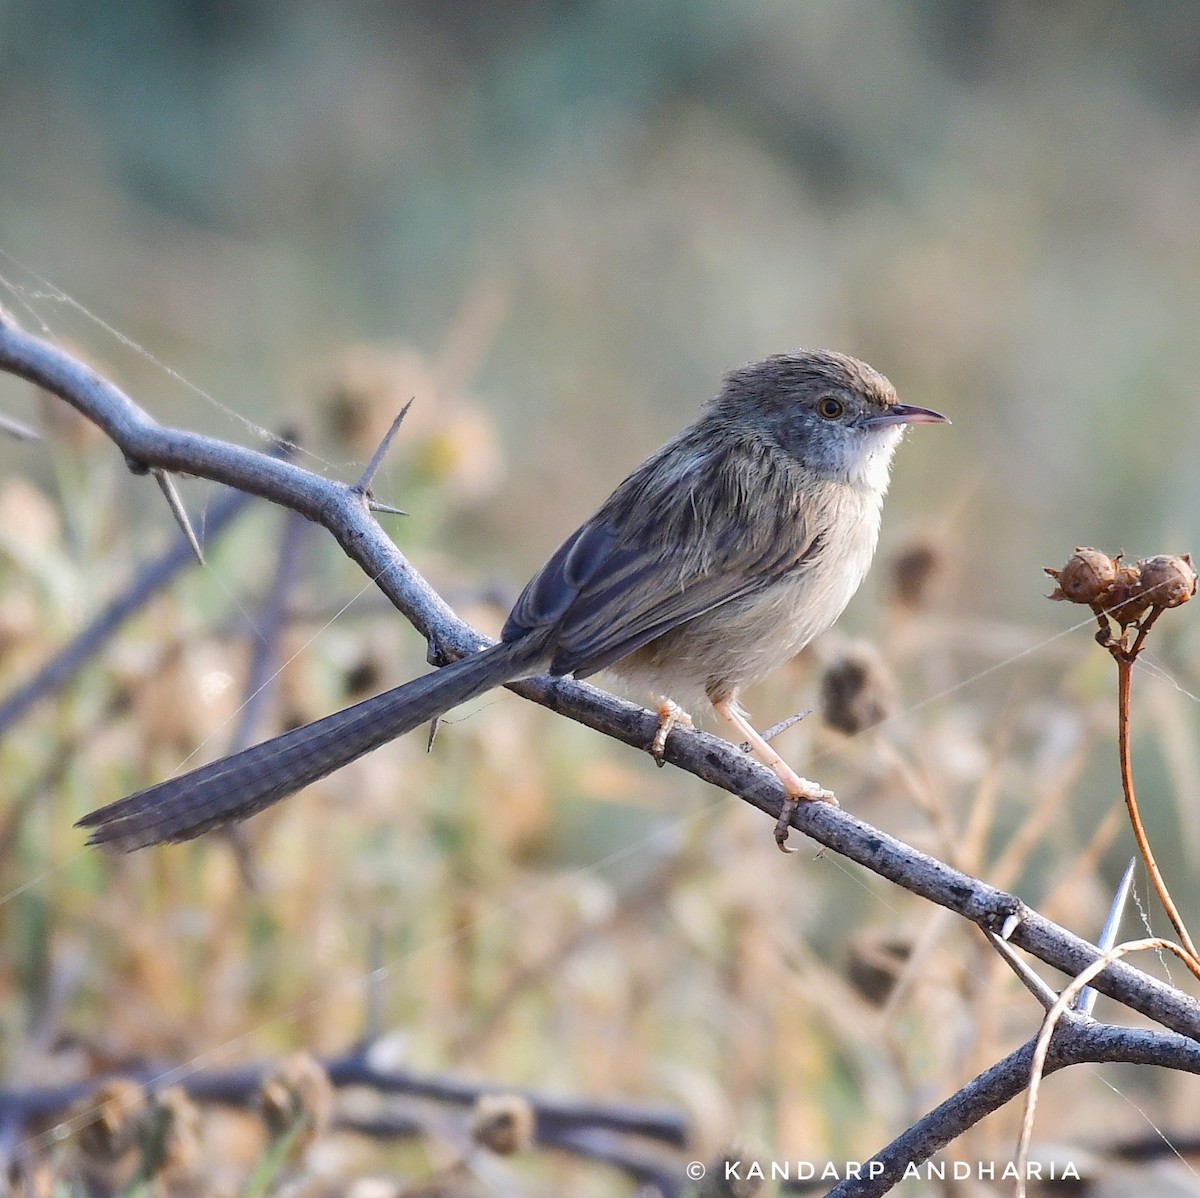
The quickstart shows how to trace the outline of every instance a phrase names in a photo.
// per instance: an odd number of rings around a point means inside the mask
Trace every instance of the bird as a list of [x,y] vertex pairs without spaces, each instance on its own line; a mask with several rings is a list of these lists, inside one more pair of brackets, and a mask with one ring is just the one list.
[[695,420],[640,464],[560,546],[523,589],[506,621],[499,642],[367,700],[99,808],[77,822],[90,833],[88,843],[123,851],[190,839],[251,816],[382,745],[491,688],[537,674],[583,678],[608,670],[622,684],[652,697],[660,719],[650,749],[661,764],[670,729],[691,723],[689,712],[706,703],[745,739],[785,786],[786,802],[775,836],[782,849],[796,803],[836,798],[795,772],[756,731],[738,702],[742,691],[780,666],[836,621],[865,577],[876,549],[892,460],[907,425],[950,422],[936,410],[901,404],[889,380],[866,363],[830,350],[781,353],[733,370]]

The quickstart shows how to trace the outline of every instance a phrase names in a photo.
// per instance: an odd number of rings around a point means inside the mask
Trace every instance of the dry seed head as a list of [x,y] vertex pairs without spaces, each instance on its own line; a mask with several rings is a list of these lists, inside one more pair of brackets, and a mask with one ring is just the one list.
[[142,1138],[143,1168],[149,1175],[166,1174],[176,1176],[191,1172],[200,1160],[200,1112],[181,1086],[168,1088],[153,1096],[151,1109],[147,1112]]
[[282,1061],[273,1074],[264,1079],[259,1096],[260,1110],[271,1139],[279,1139],[293,1132],[299,1125],[303,1130],[298,1139],[298,1146],[307,1146],[329,1126],[333,1107],[333,1087],[323,1066],[307,1053],[300,1052]]
[[117,1079],[99,1088],[72,1112],[72,1120],[81,1120],[75,1136],[82,1155],[98,1163],[108,1164],[118,1161],[138,1143],[141,1125],[147,1111],[148,1101],[146,1093],[141,1084],[125,1079]]
[[479,1097],[472,1113],[470,1133],[474,1142],[499,1155],[508,1155],[528,1149],[532,1145],[536,1128],[536,1117],[530,1102],[522,1096],[513,1094],[486,1094]]
[[829,726],[851,737],[887,719],[896,709],[896,686],[890,670],[874,646],[866,642],[856,642],[848,646],[829,663],[821,679],[820,708],[823,721]]
[[929,601],[933,589],[945,567],[945,554],[936,543],[928,539],[920,539],[912,542],[895,554],[890,563],[889,578],[891,599],[897,606],[910,610],[915,610],[925,606]]
[[1138,563],[1142,591],[1154,607],[1171,608],[1182,605],[1197,593],[1197,575],[1189,553],[1182,556],[1158,555]]
[[1138,564],[1131,566],[1119,566],[1115,579],[1110,589],[1107,603],[1096,605],[1100,608],[1107,607],[1110,613],[1123,629],[1138,620],[1154,607],[1154,602],[1146,596]]
[[1067,601],[1097,607],[1107,606],[1118,575],[1118,560],[1098,550],[1088,547],[1079,547],[1060,570],[1045,567],[1045,572],[1053,578],[1058,584],[1049,598],[1058,601]]

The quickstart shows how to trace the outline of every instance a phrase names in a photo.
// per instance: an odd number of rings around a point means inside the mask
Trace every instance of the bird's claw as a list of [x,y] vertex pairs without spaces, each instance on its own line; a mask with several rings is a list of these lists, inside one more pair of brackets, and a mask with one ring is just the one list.
[[687,712],[671,700],[665,698],[656,706],[659,722],[650,746],[650,752],[660,769],[665,763],[666,738],[675,727],[693,728],[694,724]]
[[789,847],[787,843],[791,826],[791,821],[801,802],[824,802],[836,807],[840,805],[835,795],[830,791],[804,779],[799,780],[804,783],[805,789],[799,793],[787,793],[774,829],[774,837],[778,848],[785,853],[795,853],[796,849]]
[[788,796],[784,801],[774,829],[774,836],[776,844],[780,851],[786,854],[793,854],[798,850],[788,846],[787,842],[789,837],[791,821],[799,805],[799,798]]

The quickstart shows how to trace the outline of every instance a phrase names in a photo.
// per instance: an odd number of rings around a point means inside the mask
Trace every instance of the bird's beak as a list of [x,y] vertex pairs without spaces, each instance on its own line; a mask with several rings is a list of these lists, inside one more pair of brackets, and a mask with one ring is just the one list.
[[874,428],[900,424],[917,424],[950,423],[948,418],[934,410],[903,404],[894,404],[884,413],[869,417],[862,422],[865,427]]

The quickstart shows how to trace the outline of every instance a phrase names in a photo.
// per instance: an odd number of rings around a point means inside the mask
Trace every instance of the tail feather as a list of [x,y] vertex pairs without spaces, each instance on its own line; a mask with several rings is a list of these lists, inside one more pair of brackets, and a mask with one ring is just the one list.
[[292,730],[270,740],[138,792],[84,816],[76,825],[90,829],[89,845],[106,845],[125,851],[160,843],[185,841],[226,824],[245,819],[376,748],[486,690],[537,670],[545,657],[526,639],[493,647],[317,721]]

